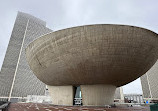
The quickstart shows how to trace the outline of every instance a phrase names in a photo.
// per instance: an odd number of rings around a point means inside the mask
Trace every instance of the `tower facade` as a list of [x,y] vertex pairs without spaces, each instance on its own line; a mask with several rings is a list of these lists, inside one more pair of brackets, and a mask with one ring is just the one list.
[[158,100],[158,60],[153,67],[144,75],[141,77],[141,81],[143,93],[143,98],[146,100]]
[[46,85],[37,79],[32,72],[29,67],[26,61],[25,56],[25,49],[27,45],[38,37],[47,33],[51,32],[51,30],[46,27],[46,22],[43,21],[26,13],[18,12],[13,29],[11,36],[6,53],[1,70],[0,75],[0,99],[3,100],[15,100],[22,98],[27,97],[27,95],[44,95]]
[[121,87],[117,88],[116,88],[115,94],[114,97],[114,101],[119,102],[124,102],[124,99],[123,88]]

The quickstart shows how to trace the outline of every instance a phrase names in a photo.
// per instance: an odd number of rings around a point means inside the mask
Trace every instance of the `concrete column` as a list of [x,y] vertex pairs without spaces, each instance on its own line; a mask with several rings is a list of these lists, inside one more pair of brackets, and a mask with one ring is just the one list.
[[80,86],[81,88],[82,102],[84,106],[100,106],[109,105],[113,104],[115,91],[116,90],[116,86],[110,85],[82,85]]
[[52,103],[56,105],[71,105],[72,107],[73,103],[74,95],[74,91],[73,86],[49,86],[48,84],[48,90],[52,99]]

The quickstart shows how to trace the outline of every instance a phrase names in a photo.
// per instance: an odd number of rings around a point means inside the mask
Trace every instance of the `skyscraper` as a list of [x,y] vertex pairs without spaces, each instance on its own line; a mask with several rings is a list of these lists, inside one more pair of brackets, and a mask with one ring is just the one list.
[[7,99],[17,100],[21,98],[25,97],[28,95],[44,95],[45,91],[45,84],[38,80],[34,75],[30,69],[26,61],[25,56],[25,49],[27,45],[38,37],[47,33],[51,32],[51,30],[46,27],[46,22],[43,21],[26,13],[18,12],[13,29],[9,43],[6,54],[4,60],[1,70],[0,75],[0,99],[3,100],[9,100]]
[[153,67],[144,75],[141,77],[141,81],[143,93],[143,96],[145,100],[158,100],[158,60]]

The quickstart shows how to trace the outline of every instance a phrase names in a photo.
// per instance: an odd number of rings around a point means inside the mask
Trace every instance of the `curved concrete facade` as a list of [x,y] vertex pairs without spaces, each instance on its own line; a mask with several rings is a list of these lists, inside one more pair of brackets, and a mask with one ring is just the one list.
[[103,25],[92,25],[76,27],[61,30],[45,35],[34,41],[27,47],[26,52],[26,56],[29,64],[35,75],[42,81],[48,85],[53,86],[63,86],[70,85],[74,86],[79,85],[93,85],[100,84],[116,86],[116,87],[124,85],[136,79],[147,72],[156,61],[158,56],[158,35],[155,33],[149,30],[137,27],[122,25]]

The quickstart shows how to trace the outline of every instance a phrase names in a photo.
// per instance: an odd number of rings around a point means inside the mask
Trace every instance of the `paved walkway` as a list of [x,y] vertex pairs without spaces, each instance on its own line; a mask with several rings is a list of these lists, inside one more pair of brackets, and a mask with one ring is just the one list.
[[30,103],[11,103],[9,107],[9,110],[7,111],[150,111],[149,108],[145,107],[135,107],[119,108],[111,108],[95,107],[91,107],[75,106],[58,106],[46,104],[42,104]]

